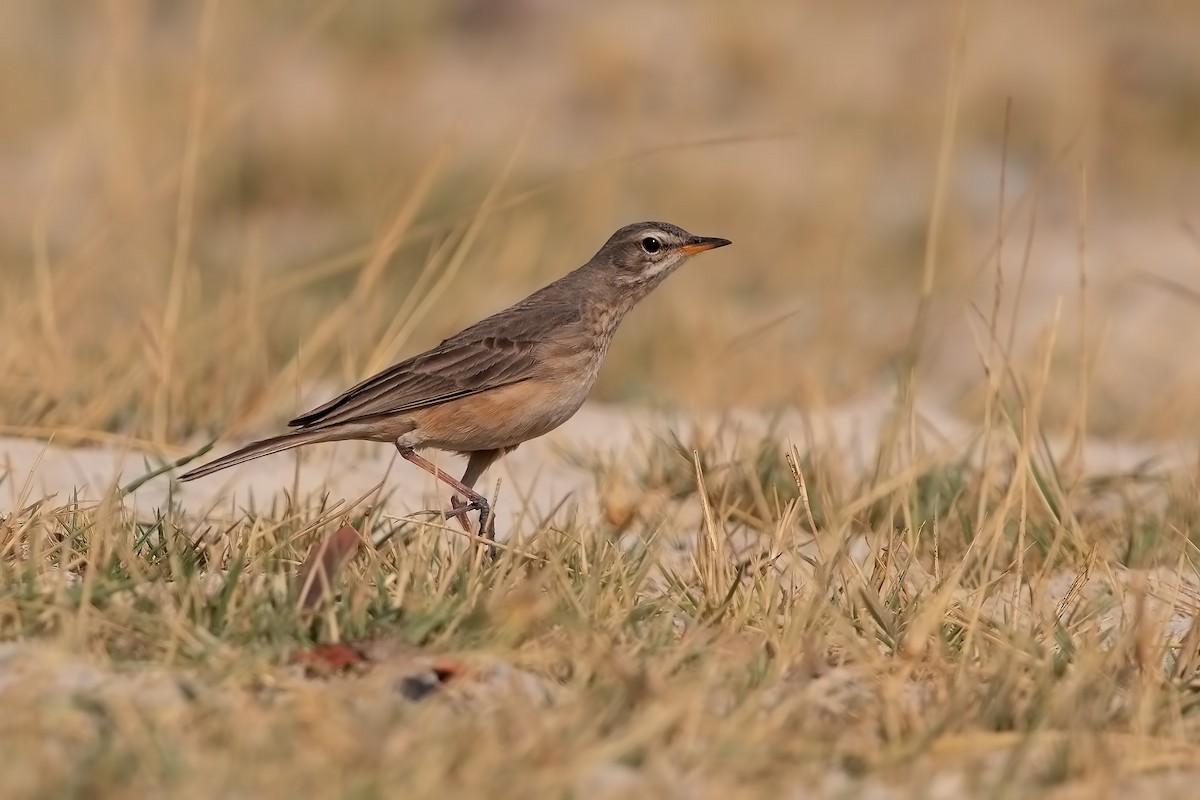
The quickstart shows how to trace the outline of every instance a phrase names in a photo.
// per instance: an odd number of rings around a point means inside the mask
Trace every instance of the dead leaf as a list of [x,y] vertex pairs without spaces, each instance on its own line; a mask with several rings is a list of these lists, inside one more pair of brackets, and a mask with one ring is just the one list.
[[314,545],[310,550],[297,576],[300,598],[300,611],[311,611],[320,605],[321,601],[333,595],[336,576],[339,571],[358,551],[362,544],[362,537],[352,525],[345,524],[327,539]]

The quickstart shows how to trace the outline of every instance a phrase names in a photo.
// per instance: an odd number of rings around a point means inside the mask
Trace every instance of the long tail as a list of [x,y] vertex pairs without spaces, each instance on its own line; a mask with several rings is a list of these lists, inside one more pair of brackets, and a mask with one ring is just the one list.
[[190,481],[247,461],[304,445],[314,443],[332,441],[342,438],[335,431],[327,430],[299,430],[254,442],[209,463],[186,472],[177,478],[181,481]]

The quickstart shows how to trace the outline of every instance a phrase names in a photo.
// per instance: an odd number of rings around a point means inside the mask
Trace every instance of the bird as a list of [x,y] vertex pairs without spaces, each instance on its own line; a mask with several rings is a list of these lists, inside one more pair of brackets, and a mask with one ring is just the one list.
[[[472,325],[430,349],[392,365],[288,423],[293,430],[252,443],[177,477],[188,482],[253,459],[310,444],[350,440],[392,443],[402,458],[432,475],[452,489],[451,514],[470,532],[467,512],[478,511],[480,536],[495,541],[494,515],[488,499],[473,487],[487,468],[520,445],[556,429],[576,413],[592,389],[616,331],[627,313],[693,255],[731,244],[729,239],[693,235],[671,223],[648,221],[620,227],[586,263],[513,305]],[[429,449],[467,456],[466,470],[458,480],[420,454]]]

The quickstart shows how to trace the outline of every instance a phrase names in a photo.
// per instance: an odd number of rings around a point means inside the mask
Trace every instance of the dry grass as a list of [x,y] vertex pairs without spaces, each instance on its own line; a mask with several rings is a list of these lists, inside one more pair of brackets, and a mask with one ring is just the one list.
[[[1093,423],[1112,435],[1175,434],[1200,429],[1193,402],[1200,376],[1171,346],[1200,334],[1195,310],[1146,280],[1146,272],[1196,290],[1196,130],[1195,10],[1176,5],[1007,2],[972,3],[964,22],[952,4],[823,6],[771,1],[749,15],[720,3],[522,12],[481,20],[475,2],[410,4],[406,13],[381,3],[297,2],[278,7],[211,1],[185,6],[23,4],[6,9],[0,51],[5,98],[0,241],[7,287],[0,313],[1,404],[7,426],[116,430],[169,443],[196,430],[227,432],[290,410],[296,382],[348,381],[400,353],[432,343],[587,258],[619,223],[658,216],[737,242],[720,261],[698,262],[631,318],[599,387],[604,399],[666,399],[693,408],[739,404],[834,404],[891,381],[903,358],[928,256],[936,256],[921,366],[938,392],[972,413],[982,382],[972,341],[970,304],[991,308],[996,263],[1002,267],[1006,314],[1018,309],[1013,358],[1027,367],[1058,300],[1065,300],[1059,364],[1087,361]],[[1068,367],[1049,389],[1047,422],[1069,424],[1078,379]],[[1091,316],[1078,319],[1080,268],[1086,269]],[[946,137],[947,84],[958,98],[951,139]],[[999,192],[1003,152],[1007,152],[1005,198]],[[995,253],[999,207],[1005,246]],[[941,224],[929,229],[936,191]]]
[[[607,525],[524,530],[495,564],[484,564],[460,537],[386,515],[377,503],[329,512],[319,503],[269,509],[218,530],[171,507],[152,520],[132,519],[116,494],[97,504],[36,503],[8,515],[0,532],[5,592],[0,602],[3,722],[0,737],[14,767],[0,772],[6,796],[138,796],[159,791],[188,795],[434,796],[452,788],[472,796],[597,795],[614,781],[637,796],[726,791],[762,796],[807,785],[822,796],[839,790],[976,793],[1093,787],[1200,769],[1194,677],[1200,656],[1193,620],[1200,607],[1200,586],[1194,564],[1195,488],[1178,477],[1149,486],[1132,475],[1076,481],[1038,445],[1036,424],[1022,433],[1000,424],[990,444],[991,462],[975,465],[899,437],[873,477],[846,479],[834,453],[803,454],[771,439],[726,449],[704,442],[680,442],[633,454],[630,471],[609,483],[635,488],[636,514],[610,505]],[[297,611],[296,563],[347,516],[381,546],[352,561],[335,598],[309,613]],[[315,642],[363,642],[375,648],[366,667],[353,675],[306,679],[289,661]],[[454,662],[455,678],[422,700],[409,694],[424,657]]]
[[[668,401],[679,407],[833,405],[884,384],[898,387],[894,421],[862,471],[841,452],[784,442],[664,441],[596,467],[603,523],[521,529],[495,565],[437,526],[397,520],[379,498],[298,498],[221,525],[173,503],[142,519],[120,497],[32,498],[5,476],[13,500],[0,516],[0,794],[7,796],[258,796],[659,796],[688,795],[943,796],[1170,790],[1169,775],[1200,772],[1194,679],[1199,660],[1196,473],[1095,474],[1081,457],[1087,436],[1185,436],[1200,427],[1195,401],[1200,372],[1179,348],[1200,333],[1192,305],[1196,170],[1197,12],[1180,4],[985,2],[968,6],[762,3],[753,14],[718,3],[530,11],[532,4],[208,3],[25,4],[0,10],[4,196],[0,197],[0,417],[4,434],[135,443],[154,457],[182,455],[194,440],[261,427],[293,410],[297,386],[352,380],[504,304],[586,258],[618,223],[655,216],[736,241],[725,261],[695,262],[627,322],[598,390],[602,399]],[[348,517],[371,540],[315,614],[297,609],[296,565]],[[971,448],[947,452],[923,433],[913,402],[934,394],[978,425]],[[378,647],[353,674],[313,679],[288,660],[319,643],[349,641]],[[413,677],[448,663],[446,685],[414,694]],[[1147,273],[1183,286],[1164,295]]]

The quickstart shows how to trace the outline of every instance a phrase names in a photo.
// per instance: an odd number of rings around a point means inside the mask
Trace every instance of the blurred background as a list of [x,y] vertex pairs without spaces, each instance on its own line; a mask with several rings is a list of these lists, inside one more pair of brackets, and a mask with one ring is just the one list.
[[0,420],[6,433],[115,432],[159,443],[271,427],[301,407],[500,308],[588,259],[618,225],[659,218],[736,245],[693,261],[629,316],[611,352],[596,399],[699,409],[837,406],[893,389],[915,360],[919,391],[967,418],[979,413],[984,355],[1000,341],[1018,373],[1038,374],[1051,347],[1045,419],[1117,437],[1184,437],[1200,430],[1200,303],[1200,4],[1138,0],[886,2],[551,2],[547,0],[170,2],[45,0],[0,5]]

